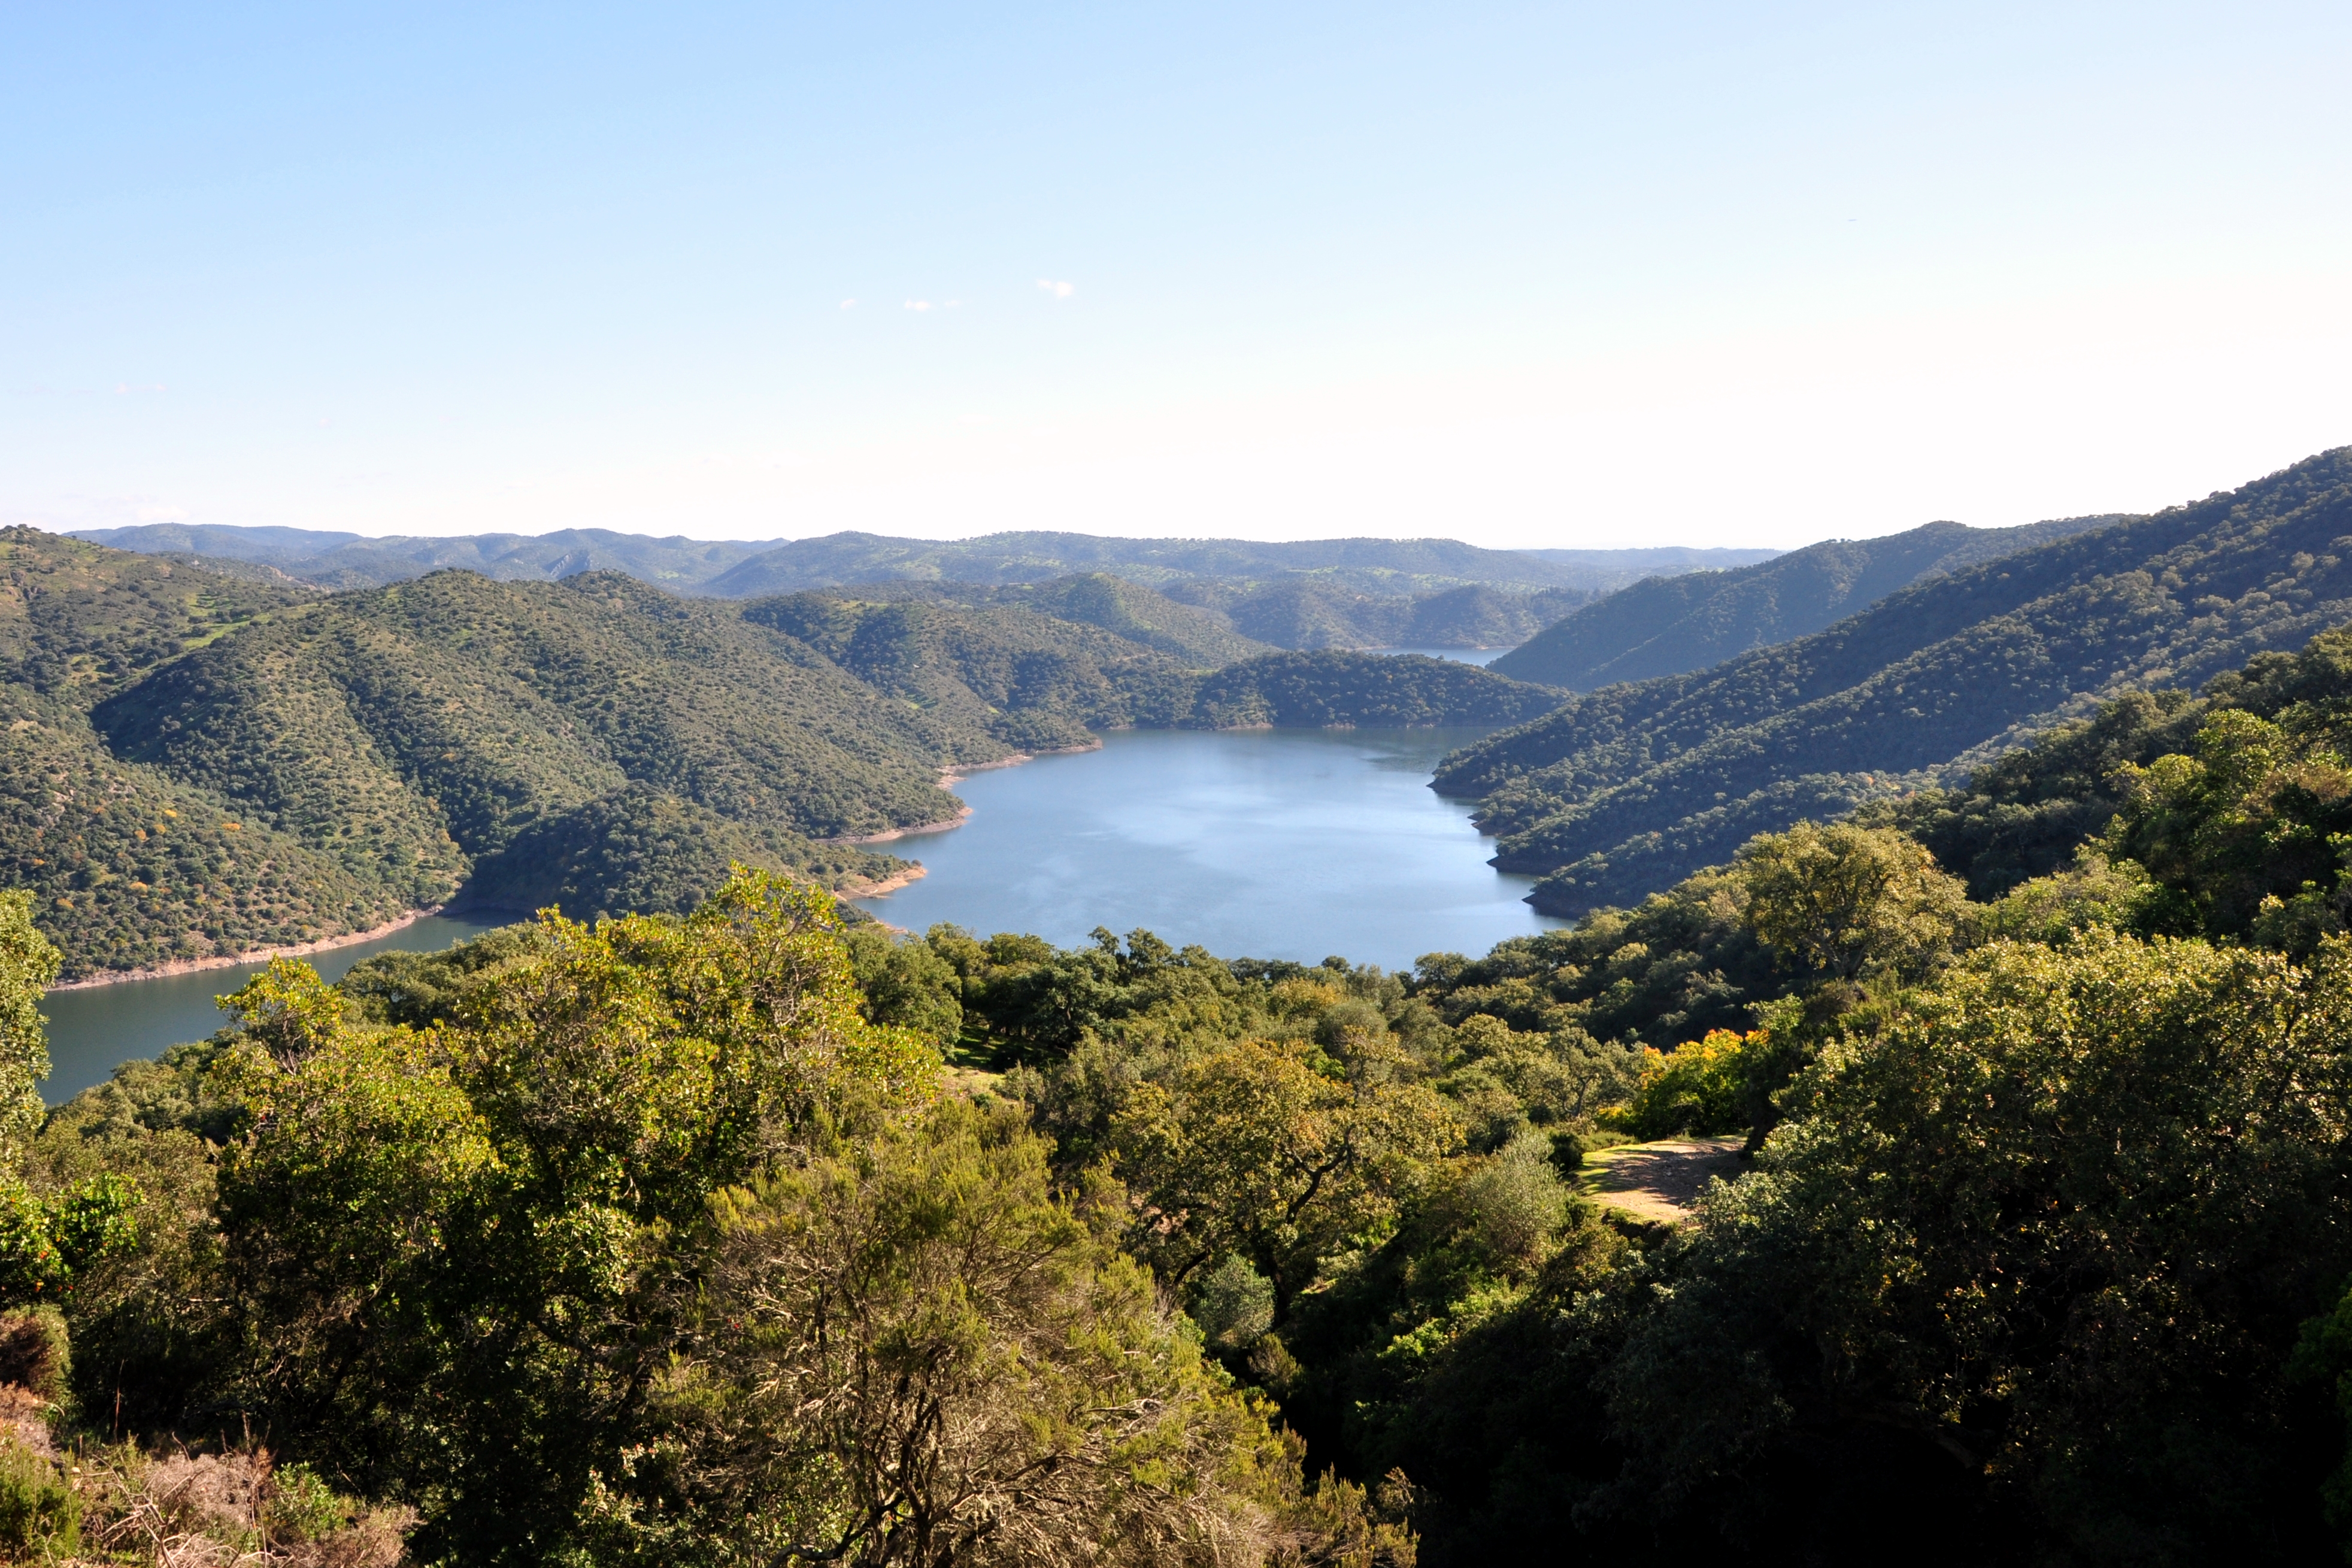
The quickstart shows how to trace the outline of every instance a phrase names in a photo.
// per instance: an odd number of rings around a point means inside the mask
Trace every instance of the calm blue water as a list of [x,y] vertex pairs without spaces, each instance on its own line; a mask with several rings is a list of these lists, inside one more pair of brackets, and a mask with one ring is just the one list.
[[[250,963],[158,978],[48,993],[44,1001],[53,1068],[43,1092],[52,1105],[107,1079],[121,1061],[153,1057],[171,1044],[206,1038],[226,1021],[214,998],[235,990],[267,966]],[[385,937],[307,956],[306,960],[328,979],[338,979],[361,959],[385,951],[436,951],[493,926],[495,920],[429,915]]]
[[1442,800],[1426,787],[1437,759],[1487,730],[1125,731],[1106,735],[1102,749],[975,774],[954,788],[974,810],[963,826],[886,846],[928,867],[924,880],[861,904],[884,921],[916,932],[945,920],[981,933],[1033,932],[1066,946],[1082,942],[1097,924],[1119,933],[1144,926],[1180,946],[1195,942],[1220,955],[1315,960],[1332,954],[1396,968],[1432,950],[1481,953],[1499,940],[1560,925],[1521,903],[1533,879],[1502,874],[1484,863],[1493,849],[1469,824],[1467,805]]
[[[862,904],[887,923],[917,932],[943,920],[982,933],[1033,932],[1065,946],[1081,943],[1097,924],[1120,933],[1146,926],[1178,946],[1197,942],[1219,955],[1318,960],[1329,954],[1397,968],[1433,950],[1480,953],[1499,940],[1559,925],[1520,903],[1532,879],[1498,873],[1484,863],[1493,848],[1469,826],[1467,806],[1442,800],[1426,787],[1433,765],[1447,752],[1486,730],[1132,732],[1108,734],[1101,749],[978,773],[955,787],[975,813],[961,828],[900,840],[886,847],[929,868],[925,880]],[[106,1078],[116,1064],[211,1034],[223,1021],[213,998],[235,989],[263,966],[251,965],[50,994],[45,1000],[54,1071],[44,1090],[53,1104]],[[315,955],[309,960],[331,980],[374,952],[436,950],[488,928],[492,922],[434,916],[378,940]]]

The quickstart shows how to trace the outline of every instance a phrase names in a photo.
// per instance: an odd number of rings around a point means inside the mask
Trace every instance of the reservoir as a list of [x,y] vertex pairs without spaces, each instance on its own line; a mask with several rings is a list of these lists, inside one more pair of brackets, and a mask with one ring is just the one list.
[[1490,731],[1477,729],[1315,730],[1138,731],[1108,733],[1098,752],[1044,757],[1016,768],[977,772],[953,787],[974,812],[963,826],[882,846],[928,867],[925,879],[860,904],[884,921],[916,933],[944,920],[979,933],[1033,932],[1065,946],[1084,943],[1094,927],[1150,929],[1177,946],[1197,944],[1220,956],[1318,961],[1328,954],[1398,968],[1433,950],[1481,954],[1499,940],[1567,924],[1538,915],[1522,901],[1534,879],[1499,873],[1485,863],[1493,848],[1469,823],[1469,803],[1444,800],[1427,787],[1433,766],[1448,752]]
[[[1127,731],[1105,735],[1103,747],[972,774],[952,788],[974,810],[963,825],[878,846],[926,864],[926,878],[860,905],[892,925],[917,932],[943,920],[984,935],[1031,932],[1066,946],[1084,943],[1097,925],[1120,934],[1147,927],[1178,946],[1196,943],[1221,956],[1318,960],[1328,954],[1398,968],[1433,950],[1480,954],[1502,939],[1562,925],[1521,903],[1533,879],[1499,873],[1485,863],[1493,848],[1470,827],[1468,803],[1444,800],[1426,787],[1436,761],[1486,729]],[[212,998],[235,989],[264,966],[249,965],[54,993],[44,998],[54,1070],[43,1091],[52,1104],[105,1079],[116,1064],[211,1034],[224,1021]],[[433,916],[371,942],[314,954],[307,959],[331,980],[375,952],[436,950],[488,928],[495,921]]]

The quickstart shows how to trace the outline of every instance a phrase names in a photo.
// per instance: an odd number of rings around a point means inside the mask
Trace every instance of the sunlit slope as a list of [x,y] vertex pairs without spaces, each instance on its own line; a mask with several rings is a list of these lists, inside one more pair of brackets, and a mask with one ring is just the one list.
[[1634,898],[1724,857],[1748,836],[1951,774],[2126,689],[2194,685],[2264,651],[2289,649],[2352,615],[2352,449],[2337,449],[2225,496],[2094,531],[1916,584],[1815,635],[1744,654],[1713,669],[1606,688],[1571,699],[1549,716],[1455,753],[1439,770],[1436,786],[1451,795],[1481,797],[1480,822],[1500,837],[1499,866],[1550,873],[1536,891],[1538,905],[1561,914]]
[[68,976],[301,942],[371,926],[455,885],[446,868],[456,846],[426,838],[405,866],[358,866],[275,829],[237,803],[186,779],[110,755],[87,712],[156,669],[301,601],[304,593],[244,582],[22,528],[0,531],[0,878],[36,893],[39,924],[66,952]]

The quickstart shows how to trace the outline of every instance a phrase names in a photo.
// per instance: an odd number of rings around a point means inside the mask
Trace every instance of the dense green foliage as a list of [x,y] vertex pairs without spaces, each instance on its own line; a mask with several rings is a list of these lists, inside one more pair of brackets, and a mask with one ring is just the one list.
[[2105,516],[1984,530],[1944,521],[1874,539],[1825,541],[1756,564],[1722,571],[1654,577],[1618,591],[1556,622],[1494,663],[1502,674],[1576,692],[1702,669],[1758,647],[1792,640],[1823,629],[1907,585],[2125,519]]
[[829,898],[746,873],[685,919],[634,916],[587,927],[550,916],[443,955],[374,961],[337,988],[284,960],[231,998],[240,1022],[206,1047],[130,1068],[50,1118],[28,1172],[43,1186],[98,1166],[144,1196],[137,1241],[68,1298],[81,1399],[144,1431],[252,1426],[347,1489],[417,1512],[416,1557],[464,1563],[936,1563],[1411,1562],[1411,1542],[1344,1482],[1306,1486],[1298,1445],[1213,1361],[1121,1246],[1128,1214],[1112,1186],[1061,1186],[1043,1142],[1011,1108],[939,1100],[939,1057],[917,1033],[871,1019]]
[[1541,720],[1488,738],[1449,758],[1437,775],[1445,793],[1480,799],[1480,825],[1501,837],[1498,866],[1549,873],[1534,895],[1539,907],[1568,914],[1663,886],[1727,853],[1742,835],[1781,828],[1802,816],[1958,778],[2036,733],[2131,690],[2203,683],[2263,652],[2290,649],[2352,614],[2352,559],[2336,542],[2352,536],[2352,451],[2337,450],[2210,500],[2079,535],[1911,586],[1822,632],[1738,656],[1716,668],[1611,687],[1574,698]]

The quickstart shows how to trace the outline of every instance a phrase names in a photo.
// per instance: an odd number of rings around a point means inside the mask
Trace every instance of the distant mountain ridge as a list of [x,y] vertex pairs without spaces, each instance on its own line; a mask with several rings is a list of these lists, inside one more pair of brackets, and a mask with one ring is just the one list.
[[1561,915],[1637,900],[1728,855],[1748,837],[1937,782],[1953,781],[2049,727],[2128,690],[2197,685],[2267,651],[2288,651],[2352,617],[2352,448],[2340,448],[2202,502],[2104,527],[1915,583],[1819,632],[1741,654],[1716,667],[1604,687],[1447,758],[1433,782],[1444,794],[1479,799],[1480,827],[1499,836],[1498,867],[1546,873],[1530,902]]
[[246,562],[272,568],[301,581],[334,591],[380,586],[457,567],[499,580],[555,580],[587,570],[616,570],[677,593],[697,591],[703,583],[784,541],[697,541],[679,536],[658,538],[594,529],[566,529],[544,535],[493,534],[446,537],[397,536],[382,538],[271,527],[209,526],[173,523],[77,530],[71,536],[127,551]]
[[2123,520],[2121,514],[1996,528],[1972,528],[1948,520],[1866,540],[1826,540],[1742,569],[1648,578],[1565,615],[1494,663],[1498,672],[1575,692],[1706,668],[1740,653],[1817,632],[1911,583]]
[[964,540],[924,541],[846,533],[783,544],[741,563],[710,582],[707,591],[731,597],[899,579],[1005,584],[1038,580],[1081,571],[1109,572],[1152,588],[1193,579],[1248,580],[1307,573],[1340,575],[1359,589],[1377,584],[1394,594],[1477,584],[1530,590],[1560,587],[1602,591],[1656,570],[1691,570],[1695,554],[1717,556],[1719,564],[1742,564],[1771,554],[1766,551],[1696,552],[1676,547],[1652,552],[1601,552],[1494,550],[1449,539],[1339,538],[1271,543],[1232,539],[1135,539],[1054,532],[1009,532]]
[[128,551],[230,559],[266,565],[328,588],[374,586],[457,566],[499,580],[554,580],[583,570],[617,570],[673,591],[737,598],[898,580],[1014,584],[1087,572],[1108,572],[1148,586],[1194,578],[1248,579],[1306,572],[1347,574],[1352,582],[1381,582],[1393,594],[1482,583],[1532,591],[1559,586],[1600,592],[1654,572],[1746,565],[1778,552],[1733,549],[1493,550],[1449,539],[1342,538],[1273,543],[1227,539],[1152,539],[1047,532],[1008,532],[960,540],[924,540],[849,532],[801,540],[704,541],[574,528],[548,534],[371,538],[342,532],[170,523],[78,530],[72,536]]

